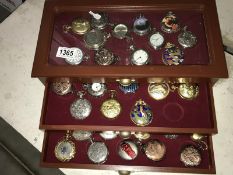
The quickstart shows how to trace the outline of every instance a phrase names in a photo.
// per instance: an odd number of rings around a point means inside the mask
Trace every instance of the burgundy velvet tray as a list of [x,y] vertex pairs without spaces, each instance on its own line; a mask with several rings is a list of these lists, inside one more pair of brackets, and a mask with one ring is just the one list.
[[[90,21],[90,16],[87,11],[83,12],[69,13],[61,13],[57,14],[55,18],[52,38],[51,47],[49,58],[49,64],[56,65],[68,65],[64,59],[56,57],[56,53],[59,47],[77,47],[81,49],[86,54],[90,55],[90,59],[81,63],[80,65],[96,65],[94,62],[94,51],[91,51],[86,48],[83,40],[83,36],[78,35],[71,32],[67,33],[63,33],[63,25],[71,24],[73,19],[77,17],[86,19]],[[198,41],[195,47],[184,50],[184,65],[204,65],[209,64],[209,57],[204,25],[202,11],[175,10],[174,12],[177,16],[181,24],[182,29],[186,25],[190,31],[194,33],[197,37]],[[132,30],[133,21],[141,14],[145,16],[150,22],[153,28],[155,28],[161,32],[161,27],[160,23],[162,19],[168,11],[166,10],[159,10],[157,11],[150,11],[142,12],[138,11],[132,12],[122,12],[120,13],[115,11],[107,12],[110,22],[116,24],[122,23],[127,25],[130,30]],[[110,37],[104,47],[110,50],[121,58],[120,61],[115,65],[130,65],[130,53],[129,48],[130,44],[125,40],[120,40],[113,37]],[[149,52],[151,60],[149,64],[152,65],[159,65],[163,64],[162,59],[161,60],[164,49],[156,51],[149,45],[148,40],[149,42],[148,35],[144,36],[139,36],[131,31],[131,35],[133,38],[133,42],[136,48],[142,48]],[[168,34],[163,32],[166,42],[170,42],[181,48],[177,40],[178,35],[180,32],[173,34]],[[104,31],[111,34],[111,28],[109,25]]]
[[[202,161],[200,165],[196,167],[185,167],[183,163],[179,160],[179,156],[182,148],[186,145],[196,145],[196,143],[191,140],[189,135],[179,135],[177,139],[171,140],[172,139],[167,139],[162,135],[153,134],[150,139],[157,139],[161,141],[165,144],[166,148],[166,154],[164,158],[160,161],[156,162],[148,159],[144,154],[140,152],[136,159],[130,161],[124,160],[118,155],[117,150],[117,146],[122,139],[120,137],[110,140],[105,140],[100,137],[98,133],[95,133],[93,137],[95,141],[104,141],[109,149],[109,155],[107,160],[104,164],[98,165],[94,164],[88,159],[87,152],[88,147],[91,143],[87,141],[77,141],[73,140],[76,146],[76,150],[77,152],[75,156],[71,161],[63,163],[56,159],[54,153],[54,149],[58,141],[60,141],[65,136],[65,131],[46,131],[45,136],[43,148],[43,154],[41,160],[42,166],[50,167],[69,168],[81,168],[102,169],[121,170],[146,171],[162,171],[185,172],[208,173],[215,173],[214,158],[212,151],[212,144],[211,137],[207,137],[204,141],[208,144],[209,149],[205,151],[201,151]],[[131,139],[136,140],[132,135]]]
[[[77,97],[77,95],[71,93],[64,96],[59,96],[52,91],[49,82],[45,89],[45,95],[40,126],[41,129],[64,130],[70,129],[71,130],[77,129],[88,130],[95,130],[99,131],[104,130],[123,130],[155,132],[188,133],[192,133],[196,132],[201,133],[217,133],[211,86],[208,82],[203,81],[199,83],[199,88],[200,92],[198,97],[192,101],[183,99],[178,95],[177,91],[173,92],[170,92],[169,96],[163,100],[157,101],[151,98],[147,92],[148,84],[146,83],[141,83],[138,90],[133,94],[124,94],[118,87],[118,83],[108,83],[106,88],[116,90],[117,94],[116,99],[121,103],[122,111],[118,118],[111,120],[104,117],[100,111],[100,107],[103,101],[109,98],[109,94],[107,92],[103,97],[95,98],[87,93],[84,97],[91,102],[93,108],[89,117],[83,120],[78,120],[72,117],[69,110],[70,105]],[[142,127],[136,126],[130,119],[130,112],[136,101],[140,99],[140,98],[150,105],[153,111],[154,118],[149,126]],[[72,84],[76,90],[83,90],[81,82],[76,82]]]

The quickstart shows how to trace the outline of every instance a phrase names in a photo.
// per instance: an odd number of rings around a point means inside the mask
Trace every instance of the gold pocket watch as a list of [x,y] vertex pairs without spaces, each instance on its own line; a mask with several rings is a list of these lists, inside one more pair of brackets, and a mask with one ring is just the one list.
[[122,109],[121,106],[121,104],[114,98],[116,95],[116,91],[114,90],[110,90],[110,94],[111,94],[110,98],[104,101],[101,106],[101,112],[104,116],[105,117],[109,119],[113,119],[117,118],[120,114]]
[[156,100],[160,100],[164,99],[169,95],[170,89],[169,85],[166,83],[150,83],[148,87],[148,92],[151,97]]
[[198,84],[187,84],[183,83],[179,85],[178,88],[178,94],[179,94],[181,98],[188,100],[190,100],[194,99],[198,96],[199,92],[199,88]]
[[66,33],[68,33],[71,29],[73,33],[80,35],[82,35],[88,32],[90,29],[91,28],[90,23],[88,20],[81,18],[77,18],[73,20],[71,25],[64,25],[63,27],[63,31]]
[[54,151],[55,156],[58,160],[63,162],[67,162],[74,158],[74,157],[76,153],[75,144],[74,142],[69,139],[71,139],[70,132],[71,131],[67,131],[65,138],[64,138],[56,144]]

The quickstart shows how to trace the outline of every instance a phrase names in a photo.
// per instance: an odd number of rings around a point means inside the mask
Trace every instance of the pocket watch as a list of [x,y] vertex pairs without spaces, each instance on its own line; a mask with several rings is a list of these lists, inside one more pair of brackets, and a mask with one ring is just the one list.
[[119,57],[118,57],[110,51],[109,50],[105,48],[102,48],[100,49],[95,52],[94,59],[97,64],[100,65],[104,66],[114,64],[119,60]]
[[138,83],[136,82],[134,82],[130,83],[132,84],[126,85],[119,84],[119,89],[126,94],[129,93],[135,93],[136,91],[139,87]]
[[99,135],[106,140],[110,140],[116,138],[118,134],[118,132],[116,131],[102,131]]
[[63,26],[63,30],[66,34],[69,30],[73,30],[71,31],[76,34],[82,35],[86,33],[90,30],[90,22],[88,20],[81,18],[77,18],[73,20],[71,26],[67,25],[65,25]]
[[196,98],[198,96],[199,92],[199,88],[198,84],[188,84],[183,83],[179,85],[178,88],[178,94],[179,94],[181,98],[188,100],[192,100]]
[[135,47],[134,46],[130,46],[130,50],[134,52],[131,53],[131,62],[133,65],[142,66],[140,65],[145,65],[149,63],[149,55],[147,51],[143,49],[135,49]]
[[150,133],[144,132],[137,132],[133,133],[136,139],[137,138],[140,142],[142,140],[146,140],[150,138]]
[[67,162],[74,158],[75,154],[76,154],[75,143],[70,140],[70,131],[67,131],[65,138],[58,142],[55,147],[54,152],[55,156],[58,160],[63,162]]
[[133,132],[127,131],[119,131],[119,137],[123,139],[129,139],[131,137],[132,133]]
[[162,160],[165,155],[166,151],[166,147],[165,147],[164,143],[163,143],[160,141],[156,139],[152,140],[151,140],[144,145],[143,146],[143,150],[148,159],[150,159],[154,161],[158,161]]
[[97,50],[102,47],[103,47],[108,37],[109,39],[110,35],[108,35],[100,30],[98,29],[93,29],[91,30],[84,35],[84,41],[87,48],[93,50]]
[[100,110],[101,112],[104,116],[105,117],[109,119],[113,119],[117,118],[120,114],[122,109],[120,103],[115,99],[114,98],[116,94],[116,91],[114,90],[110,90],[111,96],[111,98],[104,101],[101,106]]
[[130,117],[133,122],[134,123],[139,126],[145,126],[149,125],[152,121],[153,117],[153,114],[150,106],[147,104],[141,99],[139,99],[135,104],[132,109],[130,113]]
[[180,25],[178,20],[176,16],[173,12],[169,11],[171,12],[168,12],[164,18],[162,19],[161,24],[161,30],[167,33],[174,33],[179,31],[180,29]]
[[148,92],[151,97],[156,100],[160,100],[164,99],[169,95],[170,89],[168,84],[166,83],[160,83],[162,84],[156,83],[150,83],[148,87]]
[[98,142],[100,141],[96,142],[91,140],[91,144],[88,148],[88,152],[87,153],[89,160],[93,162],[93,163],[100,164],[104,163],[106,161],[109,154],[108,148],[107,147],[105,143],[103,142]]
[[165,46],[165,49],[162,56],[163,63],[166,65],[178,65],[182,63],[183,63],[184,59],[184,54],[182,50],[177,47],[173,44],[168,42]]
[[79,141],[83,141],[91,139],[91,137],[93,133],[92,131],[86,131],[80,130],[77,130],[73,131],[72,135],[74,139]]
[[91,104],[88,100],[83,98],[83,97],[85,93],[82,91],[80,91],[76,94],[79,95],[79,98],[74,101],[71,105],[70,108],[70,112],[73,118],[74,117],[76,119],[82,120],[87,118],[90,114],[92,109],[92,105]]
[[200,164],[202,160],[200,151],[193,145],[186,145],[182,150],[180,154],[180,160],[185,166],[194,167],[200,165]]
[[134,160],[138,155],[138,151],[139,153],[137,145],[132,141],[130,140],[123,140],[123,142],[122,140],[118,146],[118,153],[121,158],[125,160]]
[[154,33],[153,31],[151,35],[150,33],[149,40],[149,44],[156,50],[160,49],[164,44],[165,40],[163,34],[157,31],[156,32],[154,28]]
[[58,95],[65,95],[71,92],[72,92],[72,84],[70,80],[70,78],[63,77],[61,78],[57,78],[53,80],[52,85],[52,91]]
[[202,150],[207,150],[208,149],[208,145],[204,140],[204,139],[206,136],[196,133],[193,133],[190,138],[197,144],[198,148],[200,148]]
[[137,17],[133,24],[133,30],[137,35],[142,36],[148,34],[151,28],[151,25],[147,18],[143,17],[145,16],[140,15],[138,18]]
[[81,63],[82,61],[87,60],[89,59],[89,55],[85,55],[81,49],[79,48],[75,48],[75,57],[66,57],[65,60],[68,64],[73,65],[77,65]]
[[102,12],[96,13],[94,13],[90,11],[89,14],[91,14],[91,26],[94,28],[101,30],[105,28],[108,24],[108,18],[107,14]]
[[197,41],[197,37],[190,31],[187,31],[187,26],[185,26],[182,31],[178,36],[178,41],[180,45],[184,48],[190,48],[196,45]]
[[167,139],[173,140],[179,137],[179,135],[175,134],[167,134],[163,136]]
[[89,84],[91,83],[87,83],[83,85],[84,89],[86,89],[89,94],[95,97],[100,97],[104,95],[107,89],[106,84],[102,83],[93,83]]
[[129,35],[129,31],[127,26],[124,24],[118,24],[116,25],[115,25],[112,31],[112,35],[117,38],[120,39],[125,39],[125,38],[129,40],[133,40],[132,39]]

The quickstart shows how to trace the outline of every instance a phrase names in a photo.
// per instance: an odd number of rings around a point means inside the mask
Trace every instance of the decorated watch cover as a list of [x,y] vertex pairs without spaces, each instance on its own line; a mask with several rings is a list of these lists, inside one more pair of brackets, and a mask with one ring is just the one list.
[[168,12],[166,16],[162,19],[161,24],[161,30],[167,33],[174,33],[179,31],[180,29],[179,21],[178,20],[176,16],[173,12],[169,11],[171,12]]

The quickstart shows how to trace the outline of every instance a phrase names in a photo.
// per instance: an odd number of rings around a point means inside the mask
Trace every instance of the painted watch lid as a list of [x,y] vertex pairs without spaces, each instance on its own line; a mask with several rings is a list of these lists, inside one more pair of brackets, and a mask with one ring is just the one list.
[[142,36],[149,33],[150,29],[151,29],[151,25],[148,19],[141,15],[134,21],[133,27],[133,31],[138,35]]
[[92,142],[88,149],[88,150],[87,154],[89,159],[94,163],[101,164],[105,162],[106,161],[109,154],[108,148],[107,147],[104,142]]
[[111,96],[111,98],[104,101],[101,106],[100,110],[101,112],[104,116],[105,117],[109,119],[114,119],[118,117],[120,115],[121,111],[122,107],[121,109],[121,104],[115,99],[114,98],[114,97],[116,93],[116,91],[114,90],[110,90]]
[[166,152],[166,148],[164,144],[160,141],[156,139],[155,139],[153,140],[152,140],[148,142],[144,145],[144,151],[147,157],[148,158],[154,161],[159,161],[164,157]]
[[52,91],[56,93],[58,95],[65,95],[69,93],[70,92],[72,92],[72,85],[70,79],[71,78],[61,77],[63,78],[58,78],[54,79],[54,81],[52,83]]
[[74,130],[72,134],[72,135],[75,140],[82,141],[90,139],[92,135],[92,131],[88,131],[78,130]]
[[187,26],[185,26],[182,31],[178,36],[178,41],[180,45],[184,48],[190,48],[196,45],[197,41],[197,37],[190,31],[187,31]]
[[139,99],[135,104],[132,109],[130,113],[130,117],[131,119],[136,125],[141,126],[145,126],[149,125],[152,121],[153,117],[153,114],[150,106],[147,104],[141,99]]
[[192,167],[200,165],[200,164],[202,160],[200,151],[194,146],[192,145],[186,145],[183,149],[180,154],[180,161],[186,166]]
[[179,31],[180,29],[180,25],[178,20],[176,16],[173,12],[169,11],[171,12],[168,12],[164,18],[162,19],[161,24],[161,30],[167,33],[174,33]]
[[83,98],[84,93],[83,91],[79,91],[77,94],[81,97],[77,99],[71,104],[70,108],[70,112],[73,118],[74,117],[76,119],[82,120],[87,118],[90,114],[92,109],[92,105],[91,104],[88,100]]
[[148,92],[151,97],[156,100],[160,100],[164,99],[169,95],[170,89],[168,84],[166,83],[153,83],[149,84],[148,88]]
[[118,57],[109,50],[105,48],[102,48],[98,50],[95,53],[94,58],[95,62],[99,65],[105,66],[109,65],[114,64],[119,60],[119,57]]
[[138,88],[139,88],[139,84],[135,82],[132,83],[128,85],[125,85],[119,84],[119,89],[126,94],[129,93],[135,93]]
[[178,65],[182,63],[183,63],[184,59],[184,54],[182,50],[173,44],[168,42],[167,44],[166,42],[164,53],[163,51],[162,59],[164,64],[167,65]]
[[121,158],[127,160],[131,160],[135,159],[138,155],[138,148],[137,146],[133,141],[129,140],[124,140],[122,141],[121,141],[118,147],[118,153]]
[[178,88],[178,94],[179,94],[181,98],[188,100],[191,100],[197,97],[199,93],[199,88],[198,84],[191,84],[183,83],[179,85]]
[[95,97],[99,97],[104,95],[107,89],[106,86],[106,84],[102,83],[85,83],[87,84],[83,84],[84,89],[86,89],[89,94]]

